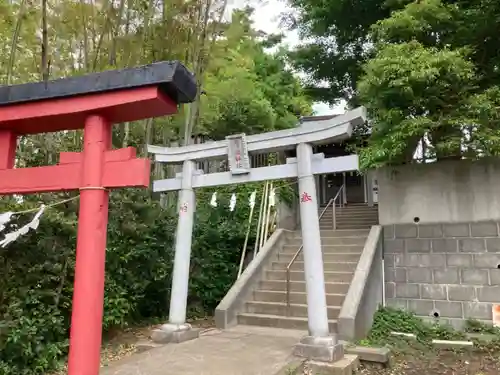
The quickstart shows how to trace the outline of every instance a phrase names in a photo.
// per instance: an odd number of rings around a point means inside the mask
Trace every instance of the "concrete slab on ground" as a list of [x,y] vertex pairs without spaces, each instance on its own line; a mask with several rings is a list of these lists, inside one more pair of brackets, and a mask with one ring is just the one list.
[[235,375],[272,375],[295,359],[292,355],[293,347],[307,332],[287,329],[275,329],[267,327],[237,326],[227,330],[210,329],[203,332],[198,339],[178,344],[168,344],[127,358],[101,369],[100,375]]

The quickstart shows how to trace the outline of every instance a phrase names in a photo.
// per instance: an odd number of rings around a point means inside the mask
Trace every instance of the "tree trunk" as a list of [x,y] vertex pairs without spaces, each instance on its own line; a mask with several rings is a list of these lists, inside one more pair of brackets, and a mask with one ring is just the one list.
[[114,26],[113,27],[111,43],[111,47],[109,59],[109,62],[111,66],[115,66],[116,64],[116,47],[119,31],[121,25],[124,12],[125,0],[120,0],[118,17]]
[[105,35],[108,34],[108,31],[111,24],[111,14],[114,8],[113,7],[113,3],[111,0],[107,8],[105,21],[103,27],[103,29],[99,36],[98,42],[94,52],[94,61],[92,67],[92,71],[96,71],[99,60],[100,50],[101,50]]
[[26,0],[21,0],[20,6],[14,32],[12,39],[9,60],[9,64],[7,67],[6,80],[6,84],[9,85],[12,83],[12,76],[15,60],[18,42],[20,34],[21,27],[25,12],[26,8]]
[[49,78],[49,71],[48,48],[48,37],[47,14],[47,0],[42,0],[42,37],[41,60],[41,74],[43,82],[47,82]]
[[80,0],[80,7],[82,20],[83,42],[83,59],[84,67],[85,71],[89,71],[89,56],[88,39],[87,24],[87,20],[85,6],[85,0]]

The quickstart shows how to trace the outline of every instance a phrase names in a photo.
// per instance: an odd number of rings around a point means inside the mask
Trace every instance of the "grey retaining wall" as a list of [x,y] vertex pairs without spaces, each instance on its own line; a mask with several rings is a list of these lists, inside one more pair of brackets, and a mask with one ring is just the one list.
[[440,320],[458,327],[468,318],[488,321],[492,321],[492,305],[500,302],[500,251],[499,222],[477,222],[477,223],[384,225],[384,250],[386,302],[388,306],[399,307],[413,311],[418,315],[432,317],[439,316]]

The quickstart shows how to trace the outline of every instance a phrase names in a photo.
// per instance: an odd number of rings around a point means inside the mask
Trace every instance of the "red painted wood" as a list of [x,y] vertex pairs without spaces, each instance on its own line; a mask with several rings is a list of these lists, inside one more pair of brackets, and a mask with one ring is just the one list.
[[111,123],[116,123],[174,114],[177,110],[177,105],[157,87],[147,87],[93,94],[50,100],[26,103],[0,107],[0,130],[14,130],[18,135],[31,134],[68,130],[83,129],[87,115],[98,114],[106,119]]
[[[122,161],[130,160],[136,158],[137,153],[135,147],[127,147],[124,148],[107,151],[105,155],[105,163],[111,162]],[[82,152],[61,152],[60,157],[59,164],[81,163],[82,158]]]
[[[46,192],[56,192],[76,190],[83,186],[82,179],[82,166],[73,163],[61,165],[41,167],[0,170],[0,195],[17,194],[28,194]],[[141,187],[146,188],[150,185],[150,159],[133,159],[122,161],[106,161],[104,166],[102,179],[104,187],[109,188]]]
[[[17,144],[17,138],[15,133],[9,130],[0,130],[0,170],[13,168],[15,164],[15,155]],[[1,177],[0,181],[2,181]]]
[[130,161],[118,162],[114,162],[106,163],[104,170],[103,185],[108,188],[138,187],[147,188],[150,186],[150,177],[151,165],[149,159],[135,159]]
[[[102,325],[105,273],[106,236],[108,217],[108,191],[100,189],[81,190],[77,243],[74,290],[71,322],[68,370],[68,375],[98,375],[100,366],[100,352],[102,337]],[[85,124],[83,157],[82,164],[82,186],[87,187],[102,187],[105,160],[105,156],[111,145],[111,123],[99,116],[89,116]]]
[[13,194],[28,194],[40,192],[54,192],[76,190],[81,186],[80,183],[81,168],[73,165],[65,165],[61,166],[51,166],[31,168],[24,168],[5,170],[0,170],[0,195]]
[[[131,148],[110,151],[112,124],[177,113],[177,104],[155,86],[133,89],[12,105],[0,107],[0,195],[66,191],[80,189],[80,202],[76,257],[75,280],[71,325],[68,375],[98,375],[99,370],[104,290],[104,273],[109,196],[108,191],[102,188],[148,187],[150,183],[150,161],[146,159],[136,159],[136,150]],[[79,129],[84,128],[84,149],[82,153],[61,153],[59,166],[13,169],[15,161],[16,138],[20,135]]]

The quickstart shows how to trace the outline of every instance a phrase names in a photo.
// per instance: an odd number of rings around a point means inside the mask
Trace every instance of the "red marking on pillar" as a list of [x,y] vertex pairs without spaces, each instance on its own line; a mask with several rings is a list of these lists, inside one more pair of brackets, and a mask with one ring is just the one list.
[[236,166],[239,167],[240,167],[241,163],[240,160],[241,162],[241,156],[239,152],[239,150],[236,154],[235,158],[236,162]]
[[307,193],[305,192],[301,194],[301,202],[303,203],[312,201],[312,199],[310,195]]

